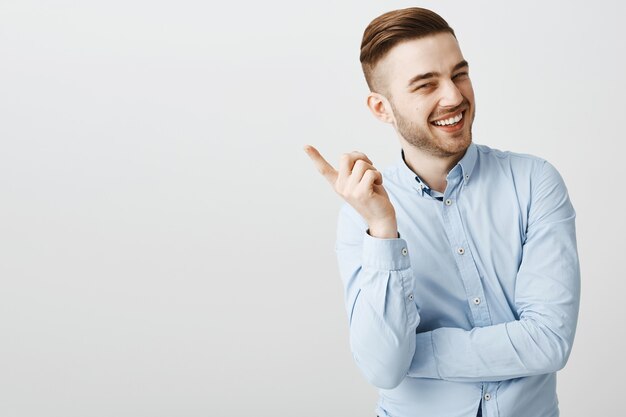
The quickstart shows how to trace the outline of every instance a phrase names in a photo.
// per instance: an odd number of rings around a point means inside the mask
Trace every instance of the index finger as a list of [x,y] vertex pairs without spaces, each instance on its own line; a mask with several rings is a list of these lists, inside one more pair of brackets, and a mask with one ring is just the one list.
[[303,149],[311,159],[318,170],[326,179],[330,183],[334,185],[337,179],[338,174],[331,164],[328,163],[322,156],[317,149],[310,145],[306,145]]

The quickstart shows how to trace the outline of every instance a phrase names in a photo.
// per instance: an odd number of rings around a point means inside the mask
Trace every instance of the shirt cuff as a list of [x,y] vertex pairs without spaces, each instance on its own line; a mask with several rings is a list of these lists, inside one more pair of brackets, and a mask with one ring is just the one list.
[[416,344],[415,353],[410,367],[407,376],[412,377],[422,378],[441,379],[437,367],[432,337],[432,331],[425,332],[416,334]]
[[363,253],[362,266],[380,270],[403,270],[410,268],[410,261],[407,244],[405,240],[401,238],[383,239],[373,237],[366,232],[363,244]]

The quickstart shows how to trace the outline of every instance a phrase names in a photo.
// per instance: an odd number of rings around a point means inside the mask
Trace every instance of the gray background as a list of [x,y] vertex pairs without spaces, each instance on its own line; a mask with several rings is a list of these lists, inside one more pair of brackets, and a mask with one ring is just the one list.
[[[334,164],[343,151],[362,150],[381,168],[396,159],[399,147],[392,128],[373,119],[364,105],[367,92],[358,61],[360,38],[367,23],[382,12],[416,4],[397,1],[290,2],[285,0],[225,4],[202,1],[66,1],[0,0],[0,416],[372,416],[377,393],[361,377],[349,353],[346,314],[333,250],[336,216],[341,202],[301,150],[304,143],[315,144]],[[551,2],[425,1],[418,4],[440,12],[455,29],[472,74],[478,109],[474,130],[474,141],[494,147],[538,155],[551,161],[565,178],[576,210],[583,289],[578,335],[568,366],[558,375],[562,416],[623,416],[624,359],[624,225],[623,170],[626,61],[623,48],[625,6],[619,2]]]

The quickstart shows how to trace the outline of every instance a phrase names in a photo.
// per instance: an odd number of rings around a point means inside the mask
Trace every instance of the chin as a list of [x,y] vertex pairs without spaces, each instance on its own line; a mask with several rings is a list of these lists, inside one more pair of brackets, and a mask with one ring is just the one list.
[[472,137],[471,126],[469,126],[466,131],[465,129],[450,136],[446,136],[440,137],[442,143],[448,144],[453,147],[461,147],[466,148],[470,145],[472,141]]

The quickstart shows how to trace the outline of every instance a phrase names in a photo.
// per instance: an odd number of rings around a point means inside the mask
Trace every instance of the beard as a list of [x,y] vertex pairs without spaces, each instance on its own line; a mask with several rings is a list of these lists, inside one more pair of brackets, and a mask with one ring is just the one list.
[[471,116],[471,120],[465,120],[467,127],[463,126],[462,130],[452,134],[452,139],[448,138],[443,138],[436,135],[427,127],[423,127],[403,115],[397,109],[391,100],[389,100],[395,117],[396,123],[395,127],[398,133],[411,145],[422,151],[438,157],[450,157],[465,151],[472,142],[472,136],[471,127],[473,122],[475,111],[468,115],[470,109],[469,102],[465,99],[459,108],[464,106],[467,110],[465,111],[464,118]]

